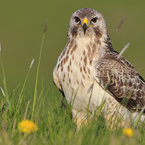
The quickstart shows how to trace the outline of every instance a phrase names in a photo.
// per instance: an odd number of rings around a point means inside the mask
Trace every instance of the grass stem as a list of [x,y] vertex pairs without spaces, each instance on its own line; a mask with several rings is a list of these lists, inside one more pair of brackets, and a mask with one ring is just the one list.
[[6,95],[6,100],[9,105],[9,98],[7,86],[6,80],[5,73],[3,65],[3,62],[1,52],[1,42],[0,45],[0,57],[2,70],[3,76],[3,81],[4,87],[4,91]]
[[43,35],[42,40],[40,51],[38,63],[37,70],[36,79],[35,83],[34,96],[33,102],[32,115],[32,120],[34,116],[35,105],[36,101],[37,92],[36,89],[37,91],[38,77],[39,73],[40,65],[41,58],[43,45],[45,34],[47,29],[47,25],[48,21],[46,20],[43,31]]

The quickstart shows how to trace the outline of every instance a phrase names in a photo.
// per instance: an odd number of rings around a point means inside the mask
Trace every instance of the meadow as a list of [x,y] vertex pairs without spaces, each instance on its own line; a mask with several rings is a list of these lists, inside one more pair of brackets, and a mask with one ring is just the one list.
[[[84,7],[90,7],[96,9],[102,13],[105,17],[114,49],[120,52],[123,47],[129,42],[131,42],[130,46],[123,55],[131,62],[144,78],[145,78],[143,61],[144,63],[144,33],[145,33],[143,16],[145,12],[144,7],[145,2],[141,0],[139,2],[129,1],[113,2],[115,1],[93,1],[89,3],[85,1],[80,2],[71,0],[69,2],[65,0],[61,2],[43,0],[41,3],[37,1],[27,1],[23,2],[17,1],[10,2],[6,1],[2,2],[0,7],[1,11],[0,36],[1,47],[0,52],[0,101],[0,144],[6,145],[27,144],[58,144],[74,144],[81,145],[90,144],[113,145],[130,144],[134,145],[139,144],[145,145],[145,132],[144,123],[137,127],[136,128],[133,124],[132,127],[134,134],[130,137],[124,134],[121,127],[116,130],[112,130],[108,128],[103,117],[100,115],[95,115],[92,121],[87,126],[83,126],[79,131],[73,120],[70,116],[71,112],[71,107],[67,105],[65,98],[62,96],[53,84],[52,77],[52,70],[60,53],[63,49],[67,41],[66,33],[67,34],[69,19],[72,13],[78,9]],[[30,133],[24,133],[19,127],[19,123],[26,119],[30,120],[37,125],[38,129],[34,130]],[[123,16],[125,20],[118,33],[115,33],[116,29]],[[48,27],[45,35],[43,27],[46,17],[48,20]],[[66,104],[67,109],[62,105],[61,100]],[[34,57],[34,64],[31,63]]]

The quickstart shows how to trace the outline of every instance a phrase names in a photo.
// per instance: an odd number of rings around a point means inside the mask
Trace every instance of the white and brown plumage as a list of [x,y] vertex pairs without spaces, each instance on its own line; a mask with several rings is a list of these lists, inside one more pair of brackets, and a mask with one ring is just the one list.
[[[84,119],[85,120],[87,115],[88,105],[89,103],[89,113],[93,114],[93,111],[97,109],[104,101],[104,105],[102,109],[105,113],[105,117],[109,119],[114,114],[122,116],[124,120],[128,120],[130,116],[135,117],[136,113],[141,111],[145,105],[145,82],[144,80],[130,63],[123,57],[117,58],[119,54],[113,49],[107,29],[105,20],[102,14],[97,11],[93,9],[88,8],[84,8],[77,11],[72,14],[70,21],[70,25],[68,33],[68,42],[65,48],[62,52],[59,57],[56,65],[53,72],[53,79],[55,84],[63,94],[65,96],[68,103],[72,103],[72,111],[73,115],[76,119],[77,123],[81,123]],[[91,121],[92,115],[89,118]],[[142,112],[145,113],[145,110]]]

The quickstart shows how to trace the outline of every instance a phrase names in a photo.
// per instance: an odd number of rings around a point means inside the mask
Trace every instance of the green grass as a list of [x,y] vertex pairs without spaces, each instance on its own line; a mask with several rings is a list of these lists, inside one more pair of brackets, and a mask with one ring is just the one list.
[[[18,85],[15,89],[10,92],[7,88],[6,78],[5,75],[2,58],[1,51],[0,52],[0,56],[3,73],[3,84],[2,88],[4,89],[5,95],[1,91],[0,96],[0,105],[1,103],[0,112],[0,144],[6,145],[27,144],[33,144],[37,145],[42,144],[51,144],[60,145],[64,144],[81,145],[81,144],[85,145],[92,145],[96,144],[107,145],[109,144],[114,145],[130,144],[134,145],[139,144],[145,145],[145,138],[144,122],[138,128],[134,129],[134,136],[130,138],[126,137],[122,132],[122,128],[118,128],[117,130],[111,130],[106,124],[104,119],[101,115],[97,115],[101,113],[97,111],[92,120],[87,126],[82,126],[79,131],[76,125],[73,120],[70,116],[71,112],[71,108],[69,105],[66,110],[62,105],[61,102],[62,99],[66,104],[66,100],[61,96],[56,96],[55,92],[50,94],[51,87],[48,87],[48,89],[44,90],[43,81],[41,89],[37,90],[37,82],[39,74],[39,70],[42,48],[43,44],[44,34],[43,35],[42,44],[41,46],[37,71],[35,87],[34,92],[32,88],[32,90],[27,90],[26,85],[27,79],[29,79],[29,73],[31,69],[29,67],[22,89],[20,90]],[[38,125],[39,131],[29,134],[22,133],[17,127],[19,122],[24,119],[28,119],[33,121]]]
[[[144,128],[142,125],[137,129],[134,130],[135,134],[131,139],[127,137],[122,134],[122,130],[120,127],[117,131],[112,131],[108,128],[106,126],[104,118],[100,116],[101,117],[94,116],[93,120],[89,124],[87,127],[83,126],[79,131],[70,116],[70,110],[65,109],[61,104],[60,100],[61,96],[56,96],[53,94],[49,94],[49,88],[46,94],[43,93],[43,88],[41,89],[36,99],[35,112],[33,117],[33,121],[38,125],[39,129],[37,132],[32,133],[25,136],[25,134],[20,132],[17,128],[18,123],[25,118],[27,119],[31,119],[32,112],[33,108],[33,100],[30,96],[31,93],[27,93],[23,92],[23,99],[17,115],[15,116],[18,101],[17,96],[17,91],[12,93],[10,97],[10,103],[8,104],[6,99],[1,95],[0,102],[4,101],[3,109],[2,107],[1,112],[0,140],[0,144],[6,145],[26,144],[55,144],[59,145],[66,144],[70,144],[75,145],[73,144],[81,145],[81,144],[85,145],[92,144],[92,145],[97,144],[112,144],[116,145],[127,144],[145,144],[145,138],[144,140],[145,132]],[[28,110],[26,115],[26,107]]]

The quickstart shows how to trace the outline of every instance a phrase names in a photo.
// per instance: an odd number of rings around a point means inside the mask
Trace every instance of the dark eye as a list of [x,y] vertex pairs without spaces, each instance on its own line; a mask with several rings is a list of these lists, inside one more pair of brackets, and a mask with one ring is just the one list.
[[91,22],[96,23],[98,18],[96,17],[92,19],[91,18]]
[[80,22],[80,19],[78,17],[74,17],[76,23]]

